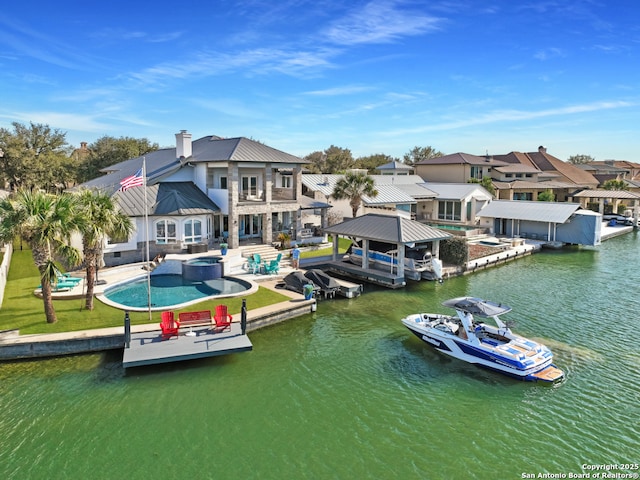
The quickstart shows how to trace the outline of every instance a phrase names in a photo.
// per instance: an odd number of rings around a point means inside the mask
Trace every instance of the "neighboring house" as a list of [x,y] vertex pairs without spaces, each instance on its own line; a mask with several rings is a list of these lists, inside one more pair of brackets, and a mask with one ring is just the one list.
[[603,161],[595,161],[585,164],[587,168],[592,167],[597,168],[597,172],[599,173],[603,171],[614,172],[618,172],[622,171],[626,172],[624,179],[640,181],[640,163],[623,160],[605,160]]
[[458,225],[475,226],[478,212],[494,198],[482,185],[474,183],[440,183],[426,182],[421,185],[436,193],[436,197],[430,202],[423,204],[417,219],[437,224],[439,226],[454,226]]
[[582,207],[599,213],[604,215],[609,214],[622,214],[627,210],[637,208],[640,204],[640,194],[635,192],[624,190],[613,190],[595,189],[593,190],[584,190],[573,195],[573,200],[579,202]]
[[375,170],[381,175],[398,175],[402,176],[407,175],[412,175],[414,172],[414,168],[402,162],[398,161],[394,161],[378,166]]
[[[547,189],[552,189],[557,201],[563,202],[576,191],[584,189],[595,188],[598,186],[599,182],[592,174],[570,163],[561,160],[547,153],[547,148],[540,146],[537,152],[522,153],[520,152],[511,152],[505,155],[493,155],[494,159],[513,165],[524,165],[532,167],[540,171],[538,175],[538,180],[546,185],[538,191],[543,191]],[[535,200],[532,195],[531,200]]]
[[479,181],[486,177],[491,177],[497,199],[516,200],[537,200],[539,194],[548,190],[552,191],[557,201],[566,201],[569,196],[577,191],[587,188],[596,188],[599,182],[591,173],[550,155],[544,147],[539,147],[538,151],[529,153],[511,152],[505,155],[479,156],[462,153],[457,153],[431,159],[423,160],[415,164],[416,172],[427,182],[466,183],[472,181]]
[[627,169],[615,166],[611,160],[611,163],[601,162],[596,163],[594,162],[576,165],[577,167],[590,173],[599,181],[599,186],[610,180],[621,180],[630,179],[631,177],[629,170]]
[[579,204],[562,202],[511,201],[501,200],[495,200],[483,208],[479,213],[480,225],[488,229],[492,234],[533,239],[545,242],[556,242],[594,246],[601,244],[602,215],[588,210],[583,210]]
[[439,157],[422,160],[414,164],[416,174],[423,178],[426,182],[466,183],[473,179],[480,181],[484,177],[492,177],[493,168],[507,166],[506,162],[496,160],[495,158],[488,156],[477,156],[459,152]]
[[[302,228],[300,211],[302,192],[301,173],[305,160],[243,137],[225,139],[211,135],[194,141],[186,130],[176,135],[176,147],[163,149],[105,168],[107,174],[80,186],[100,189],[114,195],[123,209],[134,218],[136,229],[134,236],[126,241],[110,243],[106,250],[105,261],[125,263],[115,259],[121,257],[143,259],[148,228],[151,257],[161,252],[181,251],[193,244],[226,241],[231,249],[238,247],[241,241],[257,241],[270,244],[280,231],[298,235]],[[145,225],[144,206],[144,188],[138,187],[123,192],[119,190],[121,180],[136,173],[142,167],[143,159],[146,165],[146,192],[148,221]]]
[[[361,206],[358,212],[358,216],[369,213],[374,213],[403,216],[410,219],[418,201],[405,190],[424,182],[421,178],[415,175],[403,175],[399,176],[383,175],[371,175],[378,193],[376,197],[363,196]],[[351,206],[348,199],[336,200],[332,196],[336,183],[345,176],[338,174],[302,174],[303,194],[317,201],[325,202],[332,206],[332,212],[336,217],[347,218],[352,218]],[[302,223],[308,223],[317,224],[318,218],[307,215]],[[421,188],[420,192],[427,196],[436,196],[431,192]]]
[[[493,198],[489,192],[477,183],[440,183],[426,182],[420,177],[416,175],[389,176],[385,175],[370,175],[379,194],[375,197],[363,196],[362,205],[358,212],[358,216],[371,213],[394,215],[427,223],[434,223],[448,225],[475,225],[476,213]],[[336,200],[331,197],[335,185],[342,175],[302,174],[303,193],[314,199],[332,204],[332,211],[346,219],[351,217],[351,208],[348,200]],[[317,221],[307,217],[303,223]]]

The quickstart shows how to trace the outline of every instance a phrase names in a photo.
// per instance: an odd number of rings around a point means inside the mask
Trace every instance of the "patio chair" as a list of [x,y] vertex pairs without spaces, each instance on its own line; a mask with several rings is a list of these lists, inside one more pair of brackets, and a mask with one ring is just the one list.
[[267,264],[265,261],[264,268],[265,273],[270,275],[279,273],[279,261],[277,260],[272,260]]
[[214,331],[217,333],[222,332],[226,330],[231,330],[232,316],[228,314],[228,310],[226,305],[217,305],[215,311],[214,318],[215,324]]
[[162,339],[168,339],[174,336],[179,336],[179,331],[180,323],[174,320],[174,313],[171,311],[166,311],[161,313],[161,321],[160,326],[162,333]]
[[[256,254],[253,255],[249,257],[249,262],[248,262],[250,269],[251,273],[255,274],[260,273],[261,264],[260,263],[260,256]],[[258,258],[258,260],[256,260],[256,255]]]

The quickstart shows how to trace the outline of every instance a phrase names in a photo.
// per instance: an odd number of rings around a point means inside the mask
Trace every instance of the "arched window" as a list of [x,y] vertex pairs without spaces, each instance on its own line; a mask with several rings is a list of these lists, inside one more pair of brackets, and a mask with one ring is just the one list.
[[197,243],[202,241],[202,236],[201,221],[197,219],[187,219],[184,224],[184,243]]
[[156,235],[156,243],[161,244],[176,243],[177,239],[176,232],[176,223],[171,220],[160,220],[156,222],[156,229],[155,227]]

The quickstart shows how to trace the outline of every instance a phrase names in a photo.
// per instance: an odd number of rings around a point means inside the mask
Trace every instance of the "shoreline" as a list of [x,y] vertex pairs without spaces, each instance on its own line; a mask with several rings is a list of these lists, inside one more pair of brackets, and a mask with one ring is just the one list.
[[[35,359],[121,349],[125,349],[124,324],[122,326],[46,334],[37,334],[19,335],[18,330],[8,330],[0,333],[0,361]],[[290,297],[287,301],[247,311],[247,333],[293,318],[316,311],[316,299],[305,300],[303,295],[284,289],[278,289],[277,291]],[[541,243],[524,245],[468,262],[465,269],[458,267],[447,272],[446,277],[472,274],[477,271],[521,258],[541,250]],[[603,224],[602,241],[632,232],[634,227],[626,226],[609,227]],[[161,332],[158,323],[131,326],[131,333],[154,331]],[[280,278],[258,282],[263,286],[275,290],[275,285]]]

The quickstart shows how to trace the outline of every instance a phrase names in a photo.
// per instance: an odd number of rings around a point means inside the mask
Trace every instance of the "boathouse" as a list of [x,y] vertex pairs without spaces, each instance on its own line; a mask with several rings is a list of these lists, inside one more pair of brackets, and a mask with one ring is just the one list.
[[[451,237],[452,235],[436,228],[403,217],[378,214],[366,214],[326,228],[325,233],[332,235],[333,246],[332,261],[329,269],[339,273],[395,288],[405,286],[405,247],[412,248],[419,246],[430,247],[433,257],[438,258],[440,241]],[[388,271],[384,271],[374,268],[369,258],[370,242],[379,242],[394,245],[397,252],[397,267]],[[342,261],[338,253],[338,236],[348,237],[361,242],[363,250],[362,259],[362,267]]]
[[494,200],[483,208],[478,214],[480,218],[480,226],[488,228],[494,235],[501,235],[539,240],[552,244],[574,244],[594,246],[601,244],[602,214],[584,209],[579,204],[554,202]]

